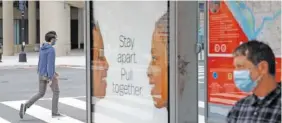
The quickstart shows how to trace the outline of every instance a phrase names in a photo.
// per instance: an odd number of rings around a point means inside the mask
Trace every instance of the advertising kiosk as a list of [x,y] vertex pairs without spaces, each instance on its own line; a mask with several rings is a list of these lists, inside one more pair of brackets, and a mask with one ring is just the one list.
[[181,1],[177,2],[173,1],[128,1],[124,2],[120,1],[111,2],[107,1],[86,1],[86,29],[87,79],[87,118],[89,123],[183,123],[198,122],[198,104],[197,93],[198,89],[197,78],[197,52],[198,46],[197,41],[198,23],[197,25],[198,2],[188,1]]

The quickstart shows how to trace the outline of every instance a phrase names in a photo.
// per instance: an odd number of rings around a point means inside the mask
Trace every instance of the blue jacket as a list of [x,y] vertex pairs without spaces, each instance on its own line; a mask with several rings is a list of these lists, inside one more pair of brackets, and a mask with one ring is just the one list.
[[52,47],[53,46],[47,43],[44,43],[40,49],[39,54],[38,69],[38,73],[39,75],[48,77],[51,81],[55,74],[55,49]]

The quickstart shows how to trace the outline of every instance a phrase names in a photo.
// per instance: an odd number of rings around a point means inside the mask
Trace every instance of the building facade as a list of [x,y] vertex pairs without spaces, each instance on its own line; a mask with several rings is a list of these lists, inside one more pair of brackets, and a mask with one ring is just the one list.
[[[57,52],[56,53],[57,56],[65,56],[69,54],[71,49],[79,49],[84,47],[84,38],[83,33],[84,25],[84,2],[50,1],[26,1],[26,8],[24,12],[24,21],[22,24],[22,15],[19,9],[19,1],[2,1],[0,11],[0,41],[3,45],[3,55],[8,56],[14,55],[16,53],[20,52],[20,46],[24,41],[26,45],[26,51],[28,52],[32,51],[33,53],[44,41],[44,36],[48,31],[53,30],[57,32],[58,37],[58,41],[55,47]],[[24,39],[21,36],[22,27],[24,30]]]

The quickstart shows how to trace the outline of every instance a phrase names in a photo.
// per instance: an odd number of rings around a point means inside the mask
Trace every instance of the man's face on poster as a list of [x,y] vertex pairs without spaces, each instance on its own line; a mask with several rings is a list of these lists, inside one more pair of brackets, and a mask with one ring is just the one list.
[[158,26],[154,31],[152,38],[152,44],[151,53],[152,59],[149,66],[147,71],[149,79],[150,85],[152,85],[151,95],[153,96],[154,103],[157,108],[160,108],[167,107],[168,97],[168,74],[167,67],[168,69],[167,42],[168,38],[167,35],[167,31],[164,31],[164,29],[167,26],[159,25]]
[[93,29],[94,48],[93,51],[93,78],[94,83],[93,86],[94,90],[93,95],[98,98],[104,98],[106,94],[106,90],[107,84],[106,80],[107,76],[107,72],[109,67],[106,57],[104,55],[104,48],[103,39],[98,25],[97,23]]

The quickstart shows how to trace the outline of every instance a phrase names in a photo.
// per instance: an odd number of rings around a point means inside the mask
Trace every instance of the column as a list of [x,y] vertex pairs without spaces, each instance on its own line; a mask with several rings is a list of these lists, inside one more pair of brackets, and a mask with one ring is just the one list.
[[78,48],[81,49],[80,44],[83,43],[84,43],[84,36],[83,38],[84,34],[84,18],[83,13],[84,15],[84,10],[83,9],[85,8],[79,8],[78,11]]
[[[86,7],[84,7],[83,10],[83,16],[84,20],[83,25],[83,30],[86,30],[87,27],[85,26],[87,25],[85,20],[87,15],[86,11]],[[86,31],[83,32],[83,37],[84,45],[83,43],[84,53],[88,52],[86,50],[86,38],[87,40],[86,35]],[[92,33],[91,31],[90,33]]]
[[28,1],[28,32],[29,30],[28,36],[29,44],[34,45],[36,42],[36,6],[35,1]]
[[64,12],[65,18],[64,22],[65,20],[65,25],[67,28],[65,32],[65,39],[66,37],[65,41],[66,40],[64,45],[66,50],[66,54],[69,54],[71,51],[71,34],[70,36],[71,32],[71,12],[70,8],[71,9],[69,4],[65,4],[64,7]]
[[62,1],[40,1],[40,43],[42,44],[45,40],[45,34],[49,31],[53,30],[57,32],[58,38],[58,40],[55,46],[56,52],[56,56],[66,56],[70,51],[70,6],[64,2]]
[[[176,90],[182,90],[182,94],[177,94],[176,99],[176,105],[177,109],[176,110],[178,115],[176,120],[180,123],[197,123],[204,122],[202,117],[198,118],[198,79],[198,71],[194,71],[198,69],[198,63],[195,45],[197,43],[198,25],[197,26],[198,21],[197,16],[198,18],[198,1],[177,1],[175,7],[178,7],[175,9],[170,9],[172,13],[177,15],[172,16],[170,15],[171,21],[170,19],[170,24],[174,24],[170,27],[177,29],[176,30],[177,35],[172,35],[176,37],[177,41],[175,46],[177,52],[176,56],[180,56],[182,61],[188,62],[188,63],[185,69],[187,73],[185,74],[180,74],[179,69],[176,70],[177,79]],[[179,61],[174,61],[177,69]],[[203,94],[205,92],[200,91],[200,94]],[[169,55],[174,55],[173,53]],[[186,40],[189,39],[189,41]],[[171,32],[174,33],[176,32]],[[176,38],[172,39],[173,40]],[[204,107],[207,108],[209,107]]]
[[13,17],[14,19],[13,8],[13,1],[2,1],[3,20],[3,51],[3,55],[6,56],[10,56],[14,55],[14,22]]

